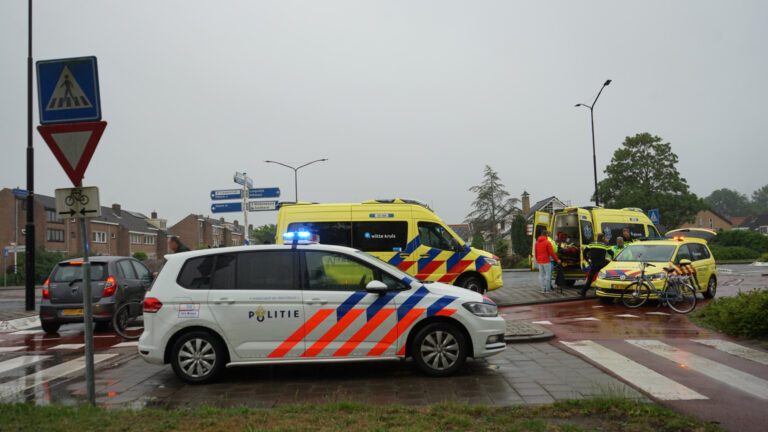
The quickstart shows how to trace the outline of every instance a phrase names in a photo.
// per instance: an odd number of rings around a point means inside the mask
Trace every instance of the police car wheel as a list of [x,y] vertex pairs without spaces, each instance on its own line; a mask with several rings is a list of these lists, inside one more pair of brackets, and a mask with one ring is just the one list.
[[182,336],[174,343],[171,354],[171,362],[173,370],[179,378],[188,383],[195,384],[205,383],[214,379],[224,365],[224,350],[220,342],[208,332],[200,331],[193,331]]
[[411,350],[415,362],[421,371],[427,375],[435,377],[439,377],[452,375],[463,365],[467,355],[467,345],[464,334],[454,325],[443,322],[438,322],[427,325],[419,331],[413,340]]
[[714,298],[716,294],[717,286],[717,282],[714,276],[711,276],[708,282],[707,288],[703,295],[706,298]]
[[463,279],[459,285],[464,288],[482,294],[486,292],[484,283],[479,277],[475,276],[468,276]]

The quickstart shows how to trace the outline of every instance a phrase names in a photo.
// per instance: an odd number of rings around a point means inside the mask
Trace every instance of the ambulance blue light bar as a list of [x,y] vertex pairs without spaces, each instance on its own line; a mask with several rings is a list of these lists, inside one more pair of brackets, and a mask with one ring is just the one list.
[[285,243],[295,243],[306,244],[319,243],[319,237],[317,234],[311,233],[307,231],[298,231],[294,232],[285,232],[283,235],[283,239]]

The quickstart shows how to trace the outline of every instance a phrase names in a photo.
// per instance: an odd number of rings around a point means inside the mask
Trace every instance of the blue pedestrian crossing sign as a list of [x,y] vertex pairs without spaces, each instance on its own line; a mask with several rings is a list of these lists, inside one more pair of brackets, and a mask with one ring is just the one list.
[[49,124],[101,121],[101,115],[97,63],[96,56],[38,61],[36,65],[37,71],[38,97],[40,123],[44,125]]
[[651,221],[654,225],[658,225],[660,220],[660,216],[659,211],[658,209],[652,209],[648,211],[648,216]]

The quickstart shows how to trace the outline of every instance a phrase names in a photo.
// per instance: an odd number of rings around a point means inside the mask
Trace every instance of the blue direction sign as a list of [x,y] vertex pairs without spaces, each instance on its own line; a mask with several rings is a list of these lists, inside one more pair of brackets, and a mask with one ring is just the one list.
[[101,120],[100,99],[96,56],[50,60],[41,60],[36,63],[40,120],[41,124],[71,123],[80,122],[91,122]]
[[262,211],[272,211],[277,210],[278,206],[278,201],[249,201],[247,204],[247,208],[249,212]]
[[242,212],[242,202],[231,202],[229,203],[216,203],[211,205],[211,213],[234,212]]
[[212,200],[242,199],[243,189],[227,189],[225,190],[212,190],[210,195]]
[[276,198],[280,196],[280,189],[277,187],[271,187],[267,188],[250,188],[248,191],[248,197],[252,199],[265,198]]
[[13,189],[13,194],[18,198],[27,198],[29,194],[29,191],[24,189],[16,188]]
[[660,214],[658,209],[652,209],[648,211],[648,216],[652,223],[656,225],[659,224],[660,218]]

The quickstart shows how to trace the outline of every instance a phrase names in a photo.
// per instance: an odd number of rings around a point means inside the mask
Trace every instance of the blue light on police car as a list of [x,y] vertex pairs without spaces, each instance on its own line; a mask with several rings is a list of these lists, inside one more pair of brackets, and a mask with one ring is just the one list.
[[286,232],[282,235],[285,242],[293,242],[297,241],[305,243],[308,242],[319,242],[318,236],[311,233],[307,231],[297,231],[293,232]]

